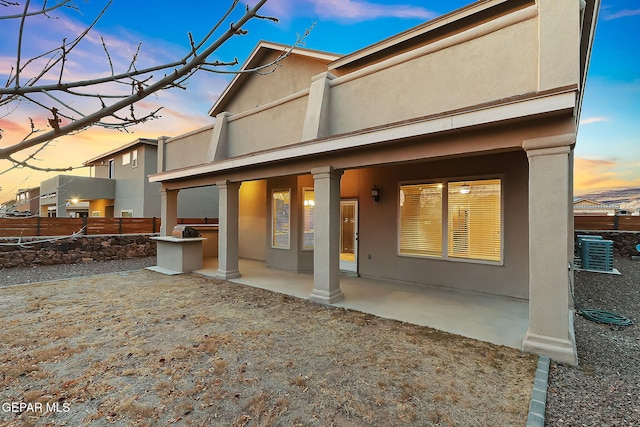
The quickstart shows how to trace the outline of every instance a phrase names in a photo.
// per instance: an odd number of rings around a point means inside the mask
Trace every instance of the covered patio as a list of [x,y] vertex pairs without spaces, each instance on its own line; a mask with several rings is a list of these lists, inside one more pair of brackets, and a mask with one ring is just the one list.
[[[168,236],[176,222],[179,191],[216,185],[219,205],[218,265],[207,266],[216,277],[304,297],[318,303],[349,308],[432,327],[545,355],[574,366],[578,361],[573,329],[573,308],[569,289],[573,256],[572,187],[574,155],[584,84],[599,2],[554,2],[550,0],[487,0],[470,5],[344,56],[264,42],[259,43],[240,70],[249,71],[289,52],[276,72],[264,77],[241,71],[208,111],[215,124],[165,141],[159,148],[158,172],[149,181],[162,183],[162,236]],[[343,276],[343,270],[376,281]],[[349,267],[340,256],[344,253],[353,253]],[[255,266],[242,259],[261,260]]]
[[[520,349],[529,325],[529,310],[527,301],[484,294],[434,287],[421,287],[407,284],[343,275],[340,279],[340,285],[345,298],[331,305],[372,314],[376,316],[429,327],[482,341],[513,348]],[[288,272],[266,268],[265,262],[240,258],[238,267],[242,273],[241,277],[229,279],[231,282],[268,290],[299,298],[308,299],[314,287],[313,274]],[[204,276],[215,277],[218,270],[218,258],[205,258],[202,269],[195,272]]]

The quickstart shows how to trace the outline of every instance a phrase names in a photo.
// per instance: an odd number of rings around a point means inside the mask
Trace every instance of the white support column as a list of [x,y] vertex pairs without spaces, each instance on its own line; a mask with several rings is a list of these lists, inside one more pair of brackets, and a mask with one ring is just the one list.
[[216,182],[219,192],[219,238],[218,259],[219,263],[218,270],[216,274],[217,278],[224,280],[240,277],[240,273],[238,267],[239,230],[238,226],[239,222],[239,189],[241,183],[226,181]]
[[340,179],[342,171],[335,170],[331,167],[311,169],[314,179],[314,194],[315,198],[314,217],[315,228],[314,239],[314,288],[309,298],[312,301],[323,304],[332,304],[345,298],[340,287],[339,255],[340,227]]
[[171,138],[167,136],[161,136],[156,140],[158,141],[157,152],[157,173],[165,172],[166,166],[165,162],[166,158],[165,152],[167,141]]
[[578,361],[573,328],[573,313],[569,285],[569,266],[572,261],[569,257],[569,243],[568,234],[572,228],[569,223],[569,211],[571,207],[569,200],[571,177],[570,153],[572,145],[575,141],[575,134],[571,134],[527,140],[522,143],[529,160],[529,328],[523,343],[523,350],[546,355],[560,362],[576,365]]
[[162,187],[161,192],[161,219],[160,236],[170,236],[174,228],[177,224],[177,209],[178,205],[177,201],[179,190],[168,190]]
[[332,74],[325,72],[313,77],[312,79],[303,129],[302,141],[306,141],[330,135],[329,110],[330,85],[329,82],[335,78]]

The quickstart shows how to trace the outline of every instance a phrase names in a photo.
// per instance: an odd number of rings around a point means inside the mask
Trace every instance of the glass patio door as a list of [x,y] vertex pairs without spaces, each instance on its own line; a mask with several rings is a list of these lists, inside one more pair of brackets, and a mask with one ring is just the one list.
[[357,274],[357,248],[358,224],[357,220],[358,216],[358,204],[356,200],[342,200],[340,204],[341,227],[340,234],[340,270],[343,271]]

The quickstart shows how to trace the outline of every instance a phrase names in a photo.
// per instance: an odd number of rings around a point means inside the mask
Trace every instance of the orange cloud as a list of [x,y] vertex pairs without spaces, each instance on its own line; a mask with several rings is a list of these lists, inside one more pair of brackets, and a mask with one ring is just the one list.
[[594,191],[601,190],[621,188],[640,187],[640,169],[638,164],[630,164],[624,161],[597,159],[575,158],[574,181],[574,190],[577,195],[584,194]]

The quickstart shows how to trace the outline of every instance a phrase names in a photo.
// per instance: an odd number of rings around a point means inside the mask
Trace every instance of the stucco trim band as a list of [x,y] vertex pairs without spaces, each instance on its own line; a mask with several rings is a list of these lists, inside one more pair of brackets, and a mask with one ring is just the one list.
[[320,154],[351,148],[355,148],[390,141],[460,129],[470,126],[496,122],[575,108],[575,96],[572,91],[556,94],[469,111],[444,117],[424,119],[413,122],[397,124],[380,128],[366,130],[356,133],[308,142],[220,161],[152,175],[149,182],[160,182],[190,177],[272,162]]
[[[535,150],[539,150],[559,148],[570,148],[576,141],[576,136],[574,132],[570,134],[557,135],[546,137],[529,139],[523,141],[522,146],[525,151],[531,156],[536,154],[535,152],[530,154],[529,153]],[[565,151],[560,151],[559,154]]]

